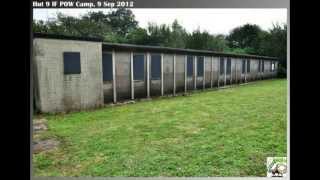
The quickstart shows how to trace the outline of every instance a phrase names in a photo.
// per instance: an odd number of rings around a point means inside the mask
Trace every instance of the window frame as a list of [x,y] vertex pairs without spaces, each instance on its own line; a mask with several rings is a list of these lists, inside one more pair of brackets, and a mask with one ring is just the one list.
[[251,63],[250,59],[247,59],[246,67],[247,65],[246,69],[246,73],[250,73],[251,71]]
[[[187,78],[192,77],[193,77],[194,73],[194,60],[195,56],[191,55],[187,55]],[[189,69],[190,67],[189,66],[191,64],[192,69],[191,67],[192,70],[190,75],[189,72],[190,74]],[[189,65],[189,59],[190,61],[189,57],[192,57],[191,62]]]
[[[225,70],[224,63],[225,65],[224,61],[225,61],[224,57],[220,57],[219,60],[219,75],[224,75],[225,74]],[[221,66],[222,64],[222,68]]]
[[[205,57],[203,56],[197,56],[197,77],[204,77],[205,70],[204,65],[205,61]],[[202,65],[200,68],[199,63],[199,58],[202,58]],[[199,74],[199,68],[203,69],[202,70],[202,74]]]
[[[226,75],[231,75],[232,67],[232,59],[231,58],[227,58],[226,67]],[[228,68],[228,62],[230,62],[230,68]],[[230,70],[230,71],[229,72],[229,70]]]
[[[133,69],[133,80],[136,81],[145,81],[146,76],[145,69],[145,65],[146,55],[143,53],[133,53],[132,57]],[[143,72],[142,70],[143,74],[143,77],[140,79],[136,79],[135,68],[135,56],[143,56]]]
[[[160,53],[150,53],[150,79],[153,80],[161,80],[161,57],[162,57]],[[159,62],[160,63],[159,66],[160,64],[159,68],[160,72],[159,70],[159,77],[153,77],[154,73],[153,75],[153,65],[152,67],[153,63],[153,61],[152,57],[154,56],[158,56],[160,57]]]
[[241,70],[242,74],[246,74],[246,66],[247,60],[246,59],[242,59],[242,69],[241,67],[242,71]]
[[[81,74],[81,53],[77,51],[78,52],[74,51],[64,51],[63,54],[63,74],[66,75],[72,75]],[[78,68],[78,70],[74,70],[70,69],[70,65],[71,64],[65,63],[69,61],[70,63],[70,60],[67,60],[66,57],[68,54],[72,54],[76,55],[75,54],[79,56],[78,63],[76,63],[80,66],[75,68]]]

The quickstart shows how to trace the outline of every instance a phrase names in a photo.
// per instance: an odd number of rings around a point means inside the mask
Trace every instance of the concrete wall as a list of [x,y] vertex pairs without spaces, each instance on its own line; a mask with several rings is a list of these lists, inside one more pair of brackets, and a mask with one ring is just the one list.
[[163,81],[164,85],[163,86],[164,90],[164,94],[173,94],[174,81],[173,68],[173,55],[171,54],[164,54],[163,59]]
[[266,62],[265,60],[265,66],[264,70],[265,69],[264,73],[263,77],[264,75],[264,79],[266,79],[274,77],[276,74],[277,69],[276,68],[274,72],[271,72],[271,65],[272,61],[267,60]]
[[212,59],[213,65],[213,73],[212,71],[213,77],[213,87],[217,87],[219,84],[219,58],[217,57],[213,57],[213,61]]
[[176,55],[176,92],[184,92],[185,88],[185,56],[183,55]]
[[242,70],[241,72],[242,68],[242,63],[241,59],[237,58],[233,58],[235,66],[235,81],[234,79],[233,83],[238,84],[240,84],[242,81]]
[[231,82],[232,84],[236,84],[237,82],[237,75],[238,71],[237,70],[237,59],[233,58],[231,58],[232,65],[231,74]]
[[250,72],[250,76],[249,76],[251,81],[254,81],[258,79],[258,66],[259,60],[254,59],[250,59],[250,64],[251,62],[250,69],[251,69]]
[[120,100],[130,99],[131,97],[131,76],[130,72],[131,72],[130,56],[130,52],[116,52],[115,55],[115,67],[116,79],[117,99]]
[[204,78],[205,84],[205,88],[211,88],[212,72],[211,74],[212,68],[212,58],[209,56],[205,56],[204,59],[205,69],[204,67],[205,80]]
[[[38,87],[37,91],[38,95],[36,101],[37,108],[42,112],[56,112],[94,108],[98,107],[103,105],[103,92],[102,69],[102,47],[101,43],[93,42],[88,42],[72,40],[60,40],[36,38],[33,42],[33,63],[37,70],[36,73]],[[80,74],[73,74],[65,75],[63,71],[63,51],[80,52],[81,72]]]
[[250,72],[247,72],[246,76],[246,80],[247,82],[252,81],[252,67],[253,63],[252,59],[247,59],[250,60]]
[[[114,55],[115,81],[116,97],[114,97],[113,86],[113,81],[107,81],[103,82],[102,65],[102,44],[99,42],[93,42],[73,40],[60,40],[39,38],[35,38],[33,42],[34,44],[33,60],[34,74],[34,90],[36,107],[42,112],[58,112],[93,108],[101,106],[105,103],[109,103],[113,102],[114,98],[118,101],[127,100],[132,98],[132,89],[134,93],[134,98],[147,98],[147,52],[114,51]],[[185,78],[186,58],[187,54],[176,54],[176,67],[174,71],[174,54],[169,54],[163,53],[163,82],[162,86],[164,95],[174,94],[174,76],[175,80],[176,93],[184,92],[186,87],[189,90],[199,89],[215,87],[219,87],[231,84],[237,84],[257,80],[275,77],[278,65],[276,61],[275,71],[271,72],[271,60],[264,60],[264,72],[258,72],[258,59],[250,59],[250,73],[242,73],[242,58],[231,58],[231,75],[219,74],[220,57],[204,56],[204,74],[202,77],[196,76],[197,70],[197,56],[194,56],[193,67],[194,76]],[[80,52],[81,70],[80,74],[65,75],[63,72],[63,51]],[[144,80],[137,80],[131,81],[131,54],[144,54]],[[150,96],[161,96],[161,79],[151,79],[151,74],[149,75]],[[151,73],[151,59],[150,57],[149,69],[149,73]],[[227,59],[225,56],[225,68],[227,64]],[[112,53],[111,51],[103,51],[105,52]]]
[[269,67],[270,69],[269,65],[270,67],[269,61],[265,60],[267,61],[264,61],[264,68],[263,77],[266,78],[267,78],[268,72],[269,74]]

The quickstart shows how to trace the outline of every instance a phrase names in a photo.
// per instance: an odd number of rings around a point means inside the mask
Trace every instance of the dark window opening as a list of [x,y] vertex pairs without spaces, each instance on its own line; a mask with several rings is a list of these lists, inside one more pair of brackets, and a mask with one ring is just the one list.
[[203,77],[204,71],[204,58],[205,57],[201,56],[199,58],[198,56],[197,63],[197,76],[202,77]]
[[79,74],[81,73],[80,56],[80,52],[64,52],[63,55],[64,70],[64,74]]
[[258,72],[261,72],[261,60],[259,60],[258,63]]
[[242,74],[245,74],[246,62],[246,60],[242,60]]
[[193,56],[187,56],[187,75],[188,77],[192,77],[193,75]]
[[103,62],[102,60],[103,70],[103,81],[111,81],[113,80],[112,65],[112,54],[110,53],[103,53],[102,56]]
[[262,72],[264,72],[264,61],[260,62],[262,63]]
[[223,75],[225,73],[224,64],[224,58],[220,58],[220,66],[219,70],[220,68],[219,72],[220,70],[220,75]]
[[247,73],[250,73],[250,60],[247,60]]
[[227,74],[230,75],[231,73],[231,60],[229,57],[227,60]]
[[140,55],[140,54],[138,55],[133,55],[133,76],[134,80],[144,80],[144,55]]
[[160,55],[155,54],[151,55],[151,79],[160,79],[161,77],[161,55]]

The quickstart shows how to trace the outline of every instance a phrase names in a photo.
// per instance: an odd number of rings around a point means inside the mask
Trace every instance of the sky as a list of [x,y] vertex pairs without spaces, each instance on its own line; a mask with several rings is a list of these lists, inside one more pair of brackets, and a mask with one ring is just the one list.
[[[264,30],[271,29],[273,24],[278,23],[280,24],[287,23],[287,10],[285,9],[219,9],[202,8],[198,9],[194,8],[190,9],[157,9],[151,8],[153,9],[131,9],[135,16],[135,18],[139,23],[139,27],[146,28],[149,22],[160,24],[171,24],[176,19],[189,33],[199,28],[202,32],[205,30],[212,34],[227,34],[234,28],[249,23],[258,25]],[[78,17],[89,11],[100,11],[109,12],[111,9],[33,9],[33,18],[36,20],[45,20],[56,17],[57,12],[76,17]]]

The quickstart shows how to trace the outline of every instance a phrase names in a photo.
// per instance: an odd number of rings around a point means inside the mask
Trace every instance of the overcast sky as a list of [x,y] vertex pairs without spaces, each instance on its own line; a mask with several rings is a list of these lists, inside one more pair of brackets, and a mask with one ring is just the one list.
[[[145,28],[149,22],[160,24],[171,24],[176,19],[189,32],[191,32],[199,27],[201,31],[206,30],[212,34],[227,34],[234,28],[249,23],[259,25],[262,29],[267,30],[272,27],[272,23],[281,23],[279,24],[287,23],[287,9],[212,9],[203,8],[199,9],[131,9],[134,14],[136,19],[139,23],[139,26]],[[57,12],[61,12],[67,15],[76,16],[80,16],[89,11],[102,11],[107,12],[111,9],[34,9],[33,14],[33,18],[37,20],[45,20],[56,17]]]

